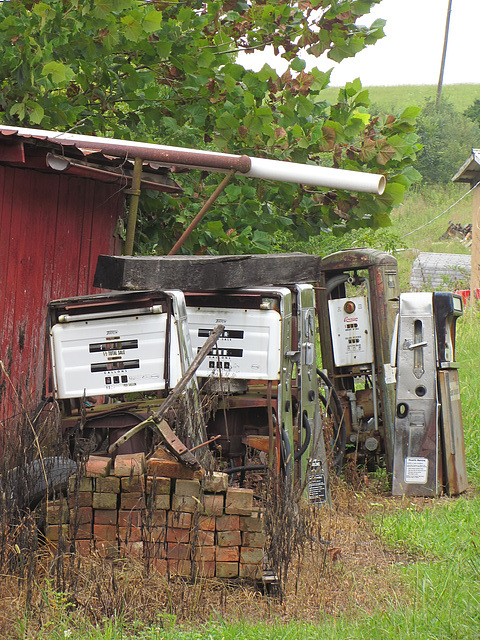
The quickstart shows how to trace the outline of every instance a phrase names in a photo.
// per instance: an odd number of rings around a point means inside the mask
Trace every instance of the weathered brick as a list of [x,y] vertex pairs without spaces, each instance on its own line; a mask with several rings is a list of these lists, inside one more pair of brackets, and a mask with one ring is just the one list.
[[95,510],[111,510],[117,508],[117,493],[101,493],[93,492],[93,501],[92,503]]
[[74,494],[70,494],[68,499],[68,503],[70,508],[83,507],[92,507],[93,503],[93,493],[89,491],[87,492],[79,491]]
[[168,574],[168,560],[160,558],[156,558],[151,560],[150,564],[156,571],[162,575],[167,576]]
[[77,509],[70,509],[70,522],[72,525],[77,524],[87,524],[93,522],[93,509],[90,507],[80,507]]
[[219,547],[237,546],[241,545],[241,531],[218,531],[217,534],[217,543]]
[[117,527],[112,525],[98,524],[94,524],[93,529],[94,537],[96,541],[116,542],[117,531]]
[[118,510],[114,509],[98,509],[94,511],[94,525],[100,525],[115,526],[117,523]]
[[150,543],[164,543],[166,538],[166,527],[157,526],[159,527],[148,527],[144,529],[144,539]]
[[177,543],[188,544],[189,541],[190,531],[189,529],[184,529],[167,527],[166,532],[166,540],[168,543],[172,542]]
[[216,518],[216,531],[224,531],[239,530],[239,515],[225,515]]
[[264,553],[263,548],[255,547],[246,547],[242,546],[240,552],[240,561],[246,564],[254,564],[263,563]]
[[169,510],[171,505],[170,496],[169,494],[165,494],[155,495],[151,495],[147,496],[147,508],[151,509],[160,510]]
[[167,524],[169,527],[182,528],[190,528],[192,525],[192,515],[193,514],[189,513],[170,511],[167,514]]
[[215,575],[219,578],[233,578],[238,577],[239,567],[238,562],[220,562],[216,561],[216,570]]
[[167,544],[167,548],[166,555],[167,559],[171,559],[186,560],[190,559],[190,544],[182,544],[171,542]]
[[200,530],[209,531],[215,531],[215,517],[208,515],[199,515],[197,520],[196,525]]
[[215,543],[215,533],[212,531],[205,531],[198,529],[194,530],[191,530],[190,535],[190,542],[196,546],[213,546]]
[[95,478],[95,491],[99,493],[119,493],[120,489],[120,478],[113,476],[108,476],[106,477],[101,477]]
[[211,578],[215,577],[216,564],[215,561],[200,560],[192,564],[193,577],[198,577]]
[[201,470],[195,470],[175,460],[161,460],[157,458],[150,458],[148,461],[147,471],[149,475],[155,475],[159,477],[167,477],[177,479],[201,479]]
[[144,493],[146,484],[144,475],[132,475],[134,476],[121,477],[120,479],[122,492]]
[[52,541],[57,541],[62,538],[64,539],[68,539],[69,533],[69,524],[54,524],[46,526],[46,533],[45,533],[47,540]]
[[166,556],[166,551],[165,547],[163,543],[153,542],[145,542],[144,546],[145,552],[145,558],[151,560],[160,559],[164,559]]
[[124,542],[121,540],[119,545],[120,553],[121,557],[129,557],[137,559],[143,558],[144,551],[144,547],[143,542],[139,541],[134,542],[132,541]]
[[202,487],[205,492],[210,493],[225,493],[228,488],[228,475],[220,472],[215,472],[211,473],[206,473],[202,478]]
[[127,477],[144,474],[146,470],[146,465],[145,454],[143,453],[116,455],[114,466],[114,476]]
[[119,540],[126,543],[129,542],[138,542],[142,540],[142,527],[133,526],[121,527],[118,528],[118,534]]
[[202,497],[203,512],[207,515],[220,516],[224,513],[224,494],[204,494]]
[[148,494],[161,495],[170,495],[171,489],[171,478],[167,477],[147,476],[146,487],[146,491]]
[[80,477],[76,474],[69,477],[69,492],[73,493],[76,491],[87,491],[91,492],[93,489],[93,478],[89,477],[81,476]]
[[91,537],[88,539],[79,539],[75,540],[75,552],[83,556],[88,556],[92,553],[93,543]]
[[145,515],[145,522],[147,527],[152,526],[156,527],[165,525],[167,521],[167,510],[156,510],[151,512],[147,511]]
[[47,512],[46,516],[47,524],[51,525],[58,524],[65,524],[69,522],[69,507],[66,501],[62,501],[61,503],[49,503],[47,507]]
[[246,579],[261,580],[263,575],[262,566],[261,564],[249,564],[240,562],[239,567],[239,577]]
[[135,526],[140,527],[142,524],[142,510],[118,510],[118,525],[122,527]]
[[216,546],[200,546],[193,549],[193,559],[198,562],[210,562],[215,561],[216,557]]
[[111,470],[112,462],[111,458],[106,457],[94,456],[90,456],[86,463],[85,472],[85,476],[88,477],[109,476]]
[[246,547],[259,547],[263,548],[266,541],[266,537],[264,533],[260,532],[251,532],[245,531],[247,532],[242,532],[242,544]]
[[264,531],[263,530],[263,518],[259,517],[247,516],[240,516],[239,520],[240,522],[240,531],[260,532]]
[[175,484],[174,493],[179,496],[195,497],[199,499],[200,493],[200,483],[198,480],[176,479]]
[[226,493],[225,508],[225,514],[236,514],[246,516],[251,515],[253,504],[253,490],[241,488],[229,488]]
[[189,560],[181,559],[168,559],[168,570],[170,575],[174,577],[179,577],[190,578],[192,570],[192,565]]
[[239,547],[225,547],[218,546],[216,549],[216,562],[238,562],[240,556],[239,551]]
[[133,493],[124,493],[120,494],[120,509],[125,510],[134,510],[145,509],[145,494],[137,492]]
[[74,539],[78,541],[83,540],[91,540],[92,536],[92,523],[78,524],[80,525],[70,524],[69,527],[69,535],[72,540]]
[[191,513],[195,513],[198,508],[199,504],[198,500],[192,497],[188,496],[174,494],[172,497],[172,502],[171,509],[174,511],[179,511]]

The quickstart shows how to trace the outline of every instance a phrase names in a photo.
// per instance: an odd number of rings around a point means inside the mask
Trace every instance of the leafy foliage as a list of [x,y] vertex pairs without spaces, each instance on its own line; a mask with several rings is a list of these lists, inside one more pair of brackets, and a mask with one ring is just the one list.
[[480,129],[478,125],[472,122],[465,116],[457,112],[451,103],[443,100],[436,106],[434,100],[427,100],[419,118],[417,132],[423,147],[419,154],[415,166],[421,174],[425,182],[431,184],[447,184],[460,167],[470,155],[472,147],[480,144]]
[[474,122],[478,125],[480,125],[480,99],[475,99],[473,103],[464,111],[463,115],[468,118]]
[[[243,0],[154,0],[14,1],[0,3],[0,117],[4,123],[29,125],[130,138],[180,146],[203,148],[303,162],[317,163],[349,169],[384,173],[390,178],[384,195],[378,199],[370,195],[327,192],[285,184],[236,179],[217,202],[200,228],[189,239],[184,251],[233,253],[271,250],[273,234],[279,229],[294,229],[301,239],[331,229],[338,234],[352,228],[388,226],[391,207],[402,200],[404,188],[419,176],[410,168],[417,148],[414,132],[415,109],[407,109],[396,116],[372,116],[368,111],[368,94],[357,80],[340,91],[335,105],[322,100],[322,91],[329,83],[329,73],[315,68],[306,73],[303,53],[341,61],[382,37],[384,21],[375,21],[369,28],[356,24],[379,0],[304,0],[300,3],[270,0],[248,3]],[[141,228],[137,247],[138,251],[166,253],[218,183],[217,176],[179,176],[184,191],[183,197],[145,195],[141,208]],[[235,61],[239,51],[262,51],[268,46],[289,62],[289,68],[281,77],[268,64],[258,73],[246,70]]]

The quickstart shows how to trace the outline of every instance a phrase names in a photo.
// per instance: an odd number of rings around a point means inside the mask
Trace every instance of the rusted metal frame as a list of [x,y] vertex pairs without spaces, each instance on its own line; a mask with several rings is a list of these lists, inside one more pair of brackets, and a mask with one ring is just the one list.
[[231,169],[205,203],[198,214],[195,217],[170,251],[168,255],[175,255],[184,243],[201,221],[216,200],[231,180],[236,170]]
[[269,442],[269,447],[268,452],[269,458],[268,463],[270,468],[273,468],[274,456],[274,445],[275,439],[274,426],[273,416],[272,401],[272,388],[273,384],[270,379],[267,386],[267,410],[268,420]]
[[129,212],[128,216],[124,252],[125,255],[133,255],[133,250],[138,210],[139,201],[141,193],[141,183],[143,163],[141,157],[135,157],[132,184],[131,189],[124,191],[131,195]]
[[[109,447],[108,453],[112,455],[118,448],[146,426],[151,426],[156,428],[164,440],[167,438],[167,444],[170,437],[165,435],[167,431],[161,423],[164,422],[163,418],[167,411],[173,407],[175,403],[186,388],[198,368],[218,340],[224,330],[225,325],[217,325],[201,348],[183,376],[169,395],[158,411],[153,413],[149,418],[132,428]],[[187,455],[183,452],[180,456],[182,461],[188,464],[193,464],[191,458],[198,464],[196,460],[192,454]],[[182,445],[185,449],[188,453],[188,449]]]
[[202,443],[193,447],[189,450],[190,452],[191,453],[196,450],[208,445],[221,438],[221,434],[219,434]]

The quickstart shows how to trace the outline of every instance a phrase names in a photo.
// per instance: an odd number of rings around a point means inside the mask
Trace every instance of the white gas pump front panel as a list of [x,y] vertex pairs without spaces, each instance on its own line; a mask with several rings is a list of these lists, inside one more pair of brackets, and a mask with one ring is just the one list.
[[373,347],[371,325],[369,316],[368,303],[366,297],[357,297],[333,299],[328,301],[334,359],[336,366],[348,366],[364,364],[369,364],[373,362]]
[[[84,396],[109,395],[131,392],[165,389],[164,369],[165,365],[165,338],[167,313],[154,313],[150,315],[116,317],[97,319],[92,315],[92,319],[55,324],[51,330],[52,359],[57,398],[76,398]],[[172,318],[169,359],[170,387],[174,386],[182,376],[176,323]]]
[[278,380],[280,376],[281,330],[281,315],[276,310],[188,307],[188,322],[194,355],[199,350],[216,325],[221,324],[225,325],[225,330],[210,353],[196,371],[199,377],[220,376],[234,378],[241,380]]

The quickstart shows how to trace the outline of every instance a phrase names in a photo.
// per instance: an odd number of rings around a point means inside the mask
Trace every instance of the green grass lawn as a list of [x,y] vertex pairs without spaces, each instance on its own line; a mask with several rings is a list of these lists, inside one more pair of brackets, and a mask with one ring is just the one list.
[[[437,89],[436,85],[405,85],[403,86],[375,86],[365,87],[369,92],[371,101],[382,110],[396,112],[402,110],[408,106],[415,106],[422,107],[427,99],[435,100]],[[442,90],[442,98],[452,103],[458,112],[463,113],[476,99],[480,98],[480,85],[472,84],[457,84],[455,85],[445,85]],[[322,98],[330,102],[335,102],[337,98],[339,89],[335,87],[329,87],[322,92]]]

